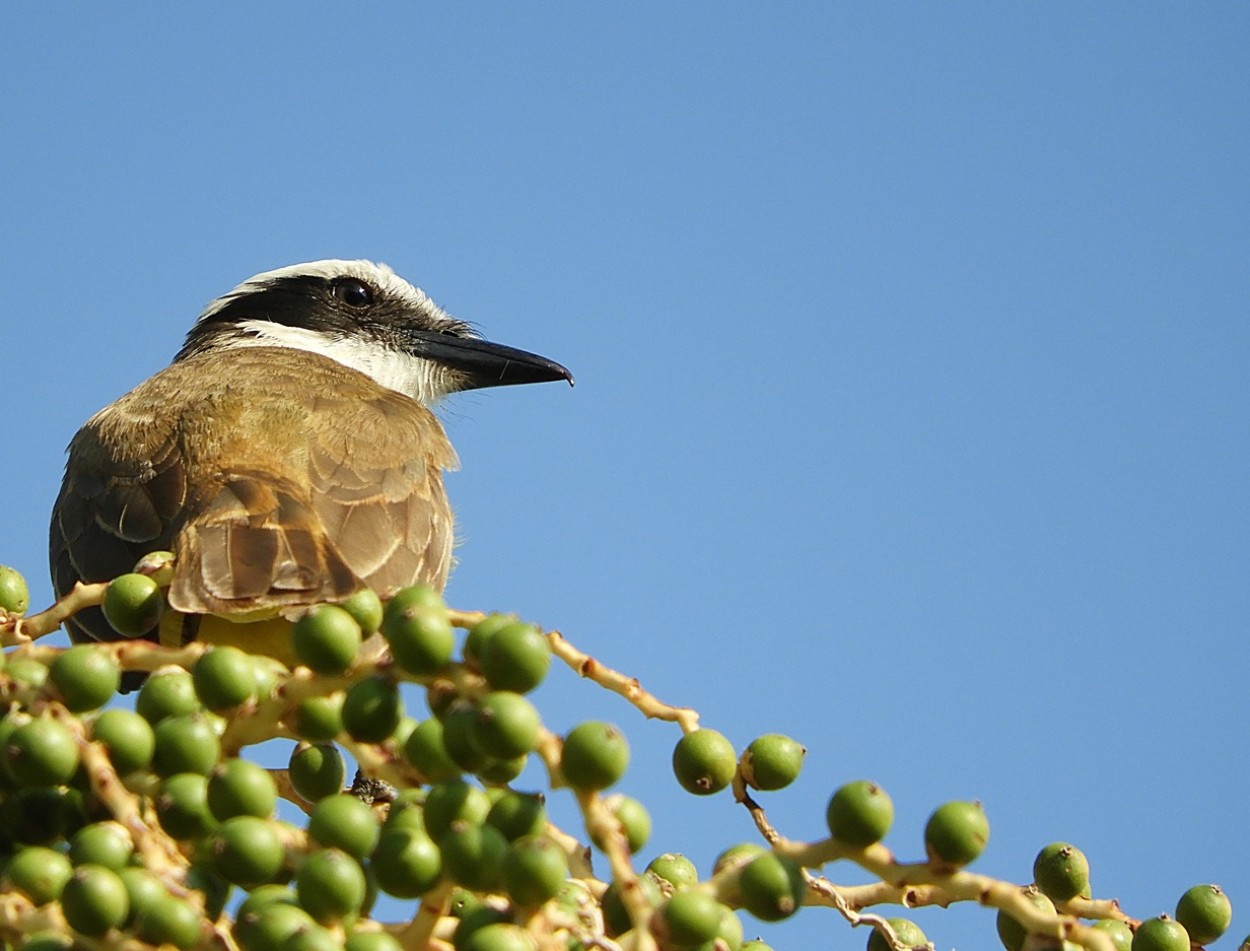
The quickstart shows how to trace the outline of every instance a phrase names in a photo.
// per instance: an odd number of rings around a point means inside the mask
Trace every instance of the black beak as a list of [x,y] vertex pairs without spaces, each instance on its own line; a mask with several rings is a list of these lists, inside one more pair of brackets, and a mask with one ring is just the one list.
[[536,354],[477,338],[456,336],[431,332],[417,332],[414,350],[418,355],[462,372],[468,380],[461,389],[470,389],[565,380],[572,386],[575,381],[570,371],[560,364]]

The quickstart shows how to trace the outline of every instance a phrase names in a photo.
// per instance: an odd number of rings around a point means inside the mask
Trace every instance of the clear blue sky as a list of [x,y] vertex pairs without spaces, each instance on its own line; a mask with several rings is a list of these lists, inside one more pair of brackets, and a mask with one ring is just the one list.
[[[1237,908],[1229,949],[1250,929],[1248,568],[1250,564],[1250,174],[1250,6],[1165,4],[547,5],[7,5],[0,15],[0,227],[7,511],[0,560],[25,569],[45,602],[45,527],[69,437],[88,415],[167,363],[202,304],[257,271],[324,256],[383,259],[489,336],[566,362],[579,382],[455,398],[442,412],[464,465],[449,481],[464,539],[448,599],[461,608],[510,609],[555,628],[670,701],[693,706],[740,746],[761,732],[791,732],[811,750],[800,784],[765,801],[785,835],[817,837],[829,791],[850,778],[875,778],[893,794],[899,816],[888,844],[914,858],[928,811],[949,798],[983,799],[994,831],[978,870],[1023,882],[1041,845],[1067,838],[1089,854],[1098,896],[1119,896],[1136,916],[1168,911],[1189,884],[1221,882]],[[636,748],[625,786],[654,809],[657,848],[685,851],[705,869],[718,849],[754,833],[728,794],[702,801],[678,792],[666,765],[675,733],[565,673],[538,695],[553,729],[593,716],[622,723]],[[811,909],[783,927],[757,929],[782,949],[863,946],[832,912]],[[939,949],[995,947],[991,913],[964,909],[916,915]]]

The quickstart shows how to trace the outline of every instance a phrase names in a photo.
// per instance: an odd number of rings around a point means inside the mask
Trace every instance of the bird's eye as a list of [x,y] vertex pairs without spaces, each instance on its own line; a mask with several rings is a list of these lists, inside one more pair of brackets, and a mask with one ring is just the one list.
[[346,278],[336,282],[333,286],[333,292],[335,297],[350,307],[357,308],[363,308],[373,303],[373,293],[370,287],[362,281],[351,278]]

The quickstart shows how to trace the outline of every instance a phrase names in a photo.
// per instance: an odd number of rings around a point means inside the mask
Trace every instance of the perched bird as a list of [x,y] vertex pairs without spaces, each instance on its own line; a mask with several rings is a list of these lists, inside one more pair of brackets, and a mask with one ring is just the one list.
[[[291,616],[307,605],[344,599],[365,586],[384,594],[417,582],[443,589],[452,560],[453,520],[441,477],[458,459],[430,406],[448,394],[473,388],[572,379],[568,369],[544,357],[485,341],[386,266],[364,261],[324,260],[257,274],[206,307],[171,364],[92,417],[73,439],[49,534],[53,588],[61,597],[79,581],[99,582],[129,571],[148,552],[170,549],[177,556],[166,616],[150,638],[173,646],[198,637],[280,655]],[[68,624],[74,641],[118,639],[98,607],[78,613]]]

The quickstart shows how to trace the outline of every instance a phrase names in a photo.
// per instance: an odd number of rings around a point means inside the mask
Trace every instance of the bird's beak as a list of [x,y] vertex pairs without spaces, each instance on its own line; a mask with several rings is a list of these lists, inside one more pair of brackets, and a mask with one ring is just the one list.
[[422,357],[460,371],[467,379],[460,389],[469,389],[564,380],[573,385],[574,379],[569,370],[548,358],[518,349],[472,337],[461,337],[421,331],[416,336],[414,351]]

